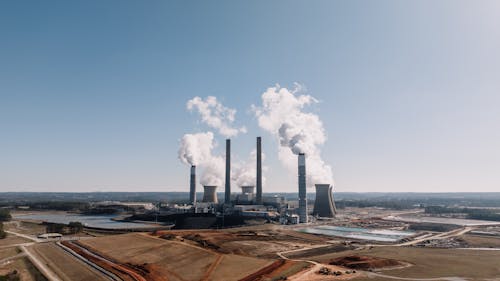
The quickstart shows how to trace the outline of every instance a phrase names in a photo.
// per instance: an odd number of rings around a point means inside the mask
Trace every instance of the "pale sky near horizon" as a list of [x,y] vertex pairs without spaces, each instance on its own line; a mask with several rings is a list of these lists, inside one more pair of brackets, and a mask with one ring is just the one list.
[[[215,96],[226,106],[237,110],[235,124],[247,127],[248,132],[233,139],[233,158],[245,158],[253,148],[256,136],[262,136],[267,167],[265,191],[296,191],[296,174],[289,173],[277,159],[277,141],[259,128],[250,107],[259,104],[261,93],[277,84],[291,89],[296,81],[321,102],[309,108],[322,118],[328,138],[322,149],[323,160],[332,165],[336,191],[352,192],[461,192],[500,191],[500,3],[495,1],[129,1],[0,1],[0,191],[188,191],[189,168],[176,159],[179,140],[185,133],[208,131],[195,115],[186,110],[186,102],[193,97]],[[216,135],[219,151],[223,149],[224,137]]]

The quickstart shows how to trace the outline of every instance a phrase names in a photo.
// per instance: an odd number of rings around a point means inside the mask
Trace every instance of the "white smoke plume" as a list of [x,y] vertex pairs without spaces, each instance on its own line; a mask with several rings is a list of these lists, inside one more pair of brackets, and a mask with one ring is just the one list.
[[202,121],[210,127],[216,129],[222,135],[226,137],[233,137],[241,133],[246,133],[246,128],[242,127],[238,128],[233,126],[235,119],[236,110],[224,106],[218,101],[216,97],[212,96],[208,96],[205,100],[199,97],[195,97],[187,102],[187,109],[190,111],[196,110],[199,114]]
[[207,133],[185,134],[180,141],[180,146],[178,152],[178,156],[181,161],[186,164],[193,165],[199,165],[204,163],[208,161],[212,156],[211,152],[214,146],[214,136],[212,132],[205,132]]
[[[257,154],[255,148],[250,154],[250,156],[247,161],[243,162],[237,162],[233,164],[232,174],[232,178],[235,182],[238,187],[245,186],[256,186],[256,158]],[[265,185],[266,180],[264,176],[264,172],[268,169],[264,165],[262,168],[263,171],[262,184]],[[265,158],[265,153],[262,153],[262,162]]]
[[323,161],[321,157],[320,146],[324,144],[326,140],[326,136],[323,124],[320,119],[316,114],[305,111],[305,107],[319,101],[309,95],[299,93],[301,89],[300,85],[296,85],[294,90],[289,90],[278,86],[269,88],[262,95],[262,106],[258,107],[252,106],[258,121],[259,126],[263,129],[276,136],[281,146],[279,150],[279,158],[282,163],[293,172],[297,172],[297,154],[301,153],[305,153],[306,157],[307,182],[309,187],[321,183],[329,183],[333,184],[333,176],[331,167]]
[[209,185],[222,186],[224,181],[224,158],[220,156],[213,156],[212,151],[216,145],[214,138],[214,134],[210,131],[205,133],[185,134],[180,141],[180,145],[178,153],[178,157],[184,164],[195,165],[202,170],[200,181],[201,185]]
[[224,157],[218,156],[212,156],[209,160],[201,164],[201,166],[203,169],[200,181],[201,185],[215,186],[220,187],[224,185],[225,169],[225,161]]

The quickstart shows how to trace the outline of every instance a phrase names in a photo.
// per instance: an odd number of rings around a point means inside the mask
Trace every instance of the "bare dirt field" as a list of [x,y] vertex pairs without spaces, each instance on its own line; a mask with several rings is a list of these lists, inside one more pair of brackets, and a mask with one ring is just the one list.
[[464,235],[460,237],[460,238],[466,242],[468,246],[468,247],[477,248],[500,248],[500,237],[481,236],[475,235]]
[[[10,247],[8,248],[0,249],[0,261],[9,257],[14,256],[20,253],[21,252],[14,247]],[[0,267],[2,264],[3,263],[0,263]]]
[[[410,278],[424,278],[453,277],[468,278],[472,280],[481,280],[493,277],[500,276],[500,251],[483,251],[469,250],[447,249],[434,249],[406,247],[373,247],[375,248],[355,251],[351,251],[321,255],[313,258],[314,260],[328,262],[332,259],[344,256],[355,255],[359,255],[377,257],[398,260],[412,264],[412,266],[403,268],[383,271],[383,274],[394,276]],[[376,280],[374,279],[364,278],[355,280]]]
[[4,275],[9,273],[13,271],[17,271],[21,281],[48,281],[31,263],[28,258],[24,257],[22,258],[18,258],[0,266],[0,275]]
[[31,248],[36,255],[38,257],[55,273],[63,280],[71,281],[104,280],[108,280],[100,273],[63,250],[60,247],[53,243],[41,243],[33,246]]
[[45,226],[38,223],[32,222],[23,222],[14,220],[7,223],[4,223],[6,230],[10,230],[15,232],[18,233],[31,235],[35,235],[35,236],[41,233],[45,233],[46,232],[46,228]]
[[272,263],[272,260],[243,256],[239,255],[219,253],[211,249],[207,249],[188,243],[184,243],[180,241],[167,240],[145,234],[134,233],[128,234],[95,238],[80,241],[80,244],[104,256],[124,264],[140,265],[146,266],[150,272],[151,276],[167,276],[169,281],[208,280],[238,280]]
[[220,253],[228,254],[230,253],[255,257],[266,258],[272,259],[277,258],[276,252],[288,251],[318,245],[323,245],[333,238],[297,232],[290,230],[269,227],[267,228],[242,228],[220,231],[163,231],[156,234],[158,236],[171,239],[180,239],[198,246],[209,248]]
[[20,244],[24,243],[31,242],[30,240],[20,237],[7,233],[7,237],[3,239],[0,239],[0,248],[13,247],[13,245]]

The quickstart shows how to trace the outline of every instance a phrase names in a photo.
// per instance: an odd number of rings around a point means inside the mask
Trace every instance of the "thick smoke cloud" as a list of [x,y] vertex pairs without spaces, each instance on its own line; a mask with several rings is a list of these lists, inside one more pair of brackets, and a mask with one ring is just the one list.
[[276,136],[280,143],[279,156],[280,161],[292,172],[296,172],[297,168],[297,154],[302,153],[306,153],[307,167],[308,185],[311,186],[318,183],[333,183],[332,168],[321,159],[320,146],[324,144],[326,140],[326,136],[323,124],[320,119],[316,114],[305,111],[305,107],[318,102],[316,99],[309,95],[304,94],[300,94],[301,87],[297,84],[294,90],[289,90],[278,86],[269,88],[261,95],[262,103],[261,107],[253,106],[253,109],[257,118],[259,126],[263,129]]
[[211,152],[214,146],[214,136],[212,132],[205,132],[207,133],[185,134],[180,141],[180,146],[178,152],[178,156],[181,161],[186,164],[193,165],[199,165],[208,161],[212,157]]
[[216,156],[212,154],[212,151],[216,145],[214,138],[214,134],[211,132],[204,133],[185,134],[180,141],[180,145],[178,153],[178,157],[184,164],[195,165],[202,170],[200,181],[201,185],[209,185],[222,186],[224,179],[224,158],[220,156]]
[[[250,157],[245,161],[237,162],[233,164],[232,174],[232,178],[235,182],[237,186],[241,187],[242,186],[256,186],[256,155],[257,157],[256,148],[250,153]],[[262,181],[264,186],[266,181],[265,177],[263,175]],[[267,169],[267,167],[263,166],[262,169],[264,173]],[[262,153],[262,162],[265,158],[265,153]]]
[[208,161],[204,162],[201,166],[203,169],[200,180],[200,183],[205,186],[205,185],[212,186],[216,186],[220,187],[224,185],[225,169],[225,161],[224,157],[218,156],[212,156]]
[[201,118],[201,121],[208,125],[210,127],[215,129],[222,135],[226,137],[233,137],[241,133],[246,133],[246,128],[244,127],[239,128],[232,126],[235,119],[236,110],[224,106],[213,96],[209,96],[204,101],[201,97],[196,97],[192,99],[187,102],[187,109],[190,111],[196,110],[199,114]]

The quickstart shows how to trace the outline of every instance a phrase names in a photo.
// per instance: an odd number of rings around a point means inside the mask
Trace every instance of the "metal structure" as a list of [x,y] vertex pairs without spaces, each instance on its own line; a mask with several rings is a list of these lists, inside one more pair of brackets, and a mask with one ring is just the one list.
[[260,205],[263,204],[262,195],[262,156],[261,141],[261,137],[257,137],[257,143],[256,168],[256,199],[255,197],[256,204]]
[[298,156],[298,177],[299,207],[298,212],[299,218],[299,222],[302,223],[307,223],[308,221],[307,201],[306,194],[306,165],[305,154],[301,153]]
[[336,213],[336,209],[334,201],[332,191],[334,187],[329,184],[315,184],[316,192],[316,196],[314,206],[313,215],[316,215],[320,217],[334,217]]
[[204,186],[204,193],[202,202],[213,203],[218,203],[217,194],[216,192],[217,186]]
[[196,166],[194,165],[191,166],[190,181],[190,195],[189,199],[191,204],[194,204],[196,201]]
[[231,179],[230,168],[231,162],[230,158],[231,148],[231,143],[230,139],[226,139],[226,162],[225,181],[225,204],[229,204],[231,199],[231,185],[230,181]]
[[242,192],[242,194],[253,194],[254,192],[254,186],[241,186]]

